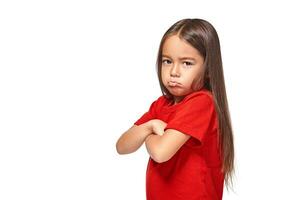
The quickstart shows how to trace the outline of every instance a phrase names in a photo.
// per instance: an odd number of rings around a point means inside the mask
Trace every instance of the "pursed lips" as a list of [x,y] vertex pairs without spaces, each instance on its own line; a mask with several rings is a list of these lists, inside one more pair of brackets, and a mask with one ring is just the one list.
[[170,81],[169,84],[169,86],[179,86],[180,84],[180,83],[172,81]]

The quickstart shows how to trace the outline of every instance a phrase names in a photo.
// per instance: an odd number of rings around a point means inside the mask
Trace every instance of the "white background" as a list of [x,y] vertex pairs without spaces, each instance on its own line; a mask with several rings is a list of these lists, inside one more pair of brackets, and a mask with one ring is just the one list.
[[300,43],[299,8],[295,2],[289,1],[162,1],[158,2],[152,1],[61,1],[1,1],[0,6],[0,200],[19,199],[63,199],[128,199],[141,200],[145,199],[145,175],[148,155],[144,145],[135,153],[121,156],[116,153],[115,144],[120,135],[128,129],[148,109],[150,105],[161,93],[156,75],[155,64],[159,42],[164,32],[175,22],[184,18],[202,18],[212,23],[218,32],[221,46],[226,87],[235,137],[236,165],[235,191],[224,191],[224,200],[283,199],[300,199],[299,188],[299,127],[299,47]]

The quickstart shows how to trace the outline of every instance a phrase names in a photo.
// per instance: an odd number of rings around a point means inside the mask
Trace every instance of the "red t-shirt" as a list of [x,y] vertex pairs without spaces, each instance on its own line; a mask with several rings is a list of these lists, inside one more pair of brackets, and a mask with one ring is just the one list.
[[221,171],[222,164],[220,155],[217,144],[218,138],[218,122],[211,92],[205,89],[188,94],[177,104],[172,104],[165,96],[161,96],[152,103],[148,111],[141,116],[134,124],[139,125],[144,123],[152,119],[159,119],[168,124],[164,130],[169,129],[175,129],[183,133],[191,136],[189,140],[178,150],[172,158],[167,161],[159,164],[149,157],[146,174],[146,196],[147,200],[218,200],[222,199],[224,179],[224,175]]

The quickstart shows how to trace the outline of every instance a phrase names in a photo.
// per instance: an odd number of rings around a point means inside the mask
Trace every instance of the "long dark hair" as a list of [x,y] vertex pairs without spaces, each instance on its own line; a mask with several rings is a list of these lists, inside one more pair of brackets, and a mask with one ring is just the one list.
[[[173,95],[167,90],[163,84],[161,75],[162,57],[162,48],[166,39],[170,36],[177,34],[179,37],[187,42],[196,49],[204,59],[203,67],[205,68],[203,87],[211,92],[214,98],[215,107],[218,115],[219,133],[219,142],[223,163],[222,170],[225,176],[225,180],[226,188],[229,184],[229,180],[232,186],[232,179],[234,172],[234,152],[233,133],[230,116],[227,99],[223,70],[220,46],[218,35],[214,27],[208,22],[202,19],[183,19],[177,22],[170,27],[163,36],[160,43],[156,64],[156,68],[161,90],[164,96],[174,101]],[[202,78],[199,74],[199,78],[194,80],[192,87],[198,89]]]

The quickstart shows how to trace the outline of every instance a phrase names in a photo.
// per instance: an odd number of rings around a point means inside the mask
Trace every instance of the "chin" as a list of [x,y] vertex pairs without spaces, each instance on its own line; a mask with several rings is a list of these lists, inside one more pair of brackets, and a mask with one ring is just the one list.
[[168,90],[172,95],[177,96],[183,96],[184,94],[184,92],[182,91],[179,90],[181,89],[176,89],[168,88]]

